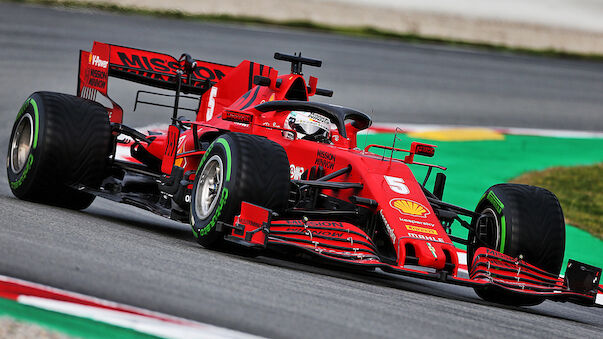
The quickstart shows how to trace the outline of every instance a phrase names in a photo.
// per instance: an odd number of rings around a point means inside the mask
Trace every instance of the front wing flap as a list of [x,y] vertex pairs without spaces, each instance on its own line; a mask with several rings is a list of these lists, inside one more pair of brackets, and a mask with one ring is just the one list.
[[564,278],[551,274],[528,263],[519,258],[514,258],[493,250],[482,247],[475,252],[470,272],[470,280],[492,285],[519,293],[544,296],[550,299],[561,301],[570,301],[582,304],[594,304],[600,289],[599,284],[601,273],[601,269],[572,260],[570,260]]

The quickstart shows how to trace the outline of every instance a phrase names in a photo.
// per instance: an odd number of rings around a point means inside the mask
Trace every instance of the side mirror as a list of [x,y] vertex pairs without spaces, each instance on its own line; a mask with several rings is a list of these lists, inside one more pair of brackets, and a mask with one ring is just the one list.
[[429,157],[433,157],[435,153],[435,147],[431,145],[413,142],[411,146],[411,151],[418,155]]
[[411,145],[410,154],[405,157],[404,161],[407,163],[413,163],[414,158],[414,154],[428,157],[433,157],[435,153],[435,147],[437,147],[438,146],[417,142],[412,142]]

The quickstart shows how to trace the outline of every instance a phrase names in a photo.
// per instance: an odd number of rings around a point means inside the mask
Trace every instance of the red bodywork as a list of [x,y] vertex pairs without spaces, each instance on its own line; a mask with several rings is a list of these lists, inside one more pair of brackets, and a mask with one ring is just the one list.
[[[311,169],[321,167],[326,175],[351,165],[351,171],[332,180],[336,182],[360,184],[348,189],[323,189],[322,193],[344,201],[360,198],[376,202],[367,206],[376,218],[381,218],[385,227],[370,234],[358,225],[330,218],[308,221],[304,219],[274,219],[269,211],[259,206],[243,203],[240,216],[236,217],[228,238],[236,242],[259,246],[294,248],[311,253],[326,260],[363,267],[377,267],[390,272],[472,286],[489,284],[521,293],[541,295],[561,300],[573,300],[587,304],[593,303],[596,295],[571,291],[562,278],[554,277],[522,261],[483,247],[476,253],[474,262],[466,264],[458,257],[466,255],[455,247],[424,192],[408,165],[415,164],[415,155],[433,155],[434,146],[414,142],[404,160],[392,159],[393,148],[372,145],[363,150],[357,148],[356,136],[361,129],[348,122],[343,129],[332,128],[330,144],[286,137],[285,121],[289,111],[261,111],[257,106],[268,102],[291,101],[306,101],[317,93],[317,78],[310,77],[308,83],[301,74],[280,74],[274,68],[246,60],[235,67],[197,60],[193,74],[182,78],[182,92],[200,95],[200,102],[195,121],[183,122],[191,128],[169,137],[167,132],[150,137],[148,143],[139,145],[163,162],[162,172],[168,176],[173,165],[182,167],[185,173],[195,173],[204,152],[196,148],[194,133],[201,139],[210,141],[225,131],[262,135],[280,144],[286,150],[290,164],[290,178],[294,181],[303,180]],[[95,42],[92,52],[81,51],[78,95],[94,100],[97,92],[108,98],[107,78],[113,76],[173,90],[177,72],[183,67],[182,62],[168,55]],[[122,123],[124,111],[111,100],[113,107],[108,107],[111,123]],[[386,247],[394,251],[388,257],[380,253],[374,240],[377,232],[382,232],[380,239],[389,241]],[[177,153],[165,161],[166,146],[177,138]],[[269,79],[268,84],[255,85],[257,76]],[[369,152],[374,147],[380,147],[386,156]]]

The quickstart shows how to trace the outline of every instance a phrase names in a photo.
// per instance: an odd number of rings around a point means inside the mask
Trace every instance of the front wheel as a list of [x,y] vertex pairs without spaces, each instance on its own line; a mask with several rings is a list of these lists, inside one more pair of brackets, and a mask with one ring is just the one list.
[[200,162],[196,175],[191,196],[190,215],[193,232],[199,244],[205,247],[212,247],[220,243],[224,235],[215,229],[218,222],[232,224],[235,216],[240,214],[240,208],[243,201],[255,204],[276,211],[280,211],[286,208],[289,191],[289,164],[287,155],[282,146],[263,137],[239,133],[227,133],[216,139],[209,147]]
[[[485,246],[513,257],[522,256],[525,261],[552,274],[559,274],[563,262],[565,245],[565,224],[562,209],[556,196],[546,189],[533,186],[514,184],[498,184],[488,189],[478,204],[475,211],[485,217],[475,218],[472,223],[475,231],[470,233],[467,251],[468,263],[472,262],[474,253],[477,248]],[[503,290],[494,286],[474,288],[476,292],[483,300],[510,305],[537,305],[545,300],[541,297],[527,296]]]

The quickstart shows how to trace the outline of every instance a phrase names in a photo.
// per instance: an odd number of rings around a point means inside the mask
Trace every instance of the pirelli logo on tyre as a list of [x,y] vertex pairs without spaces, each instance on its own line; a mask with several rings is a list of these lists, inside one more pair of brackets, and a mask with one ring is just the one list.
[[409,215],[423,218],[427,218],[430,213],[429,209],[423,205],[417,202],[410,200],[401,198],[397,198],[390,201],[390,206],[394,208],[404,215]]

